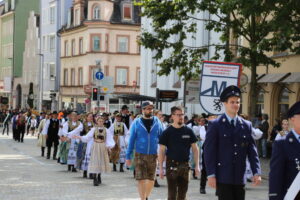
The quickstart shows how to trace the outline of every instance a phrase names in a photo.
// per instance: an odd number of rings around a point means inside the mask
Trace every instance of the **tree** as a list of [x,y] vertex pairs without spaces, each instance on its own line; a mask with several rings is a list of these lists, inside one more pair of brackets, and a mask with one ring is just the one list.
[[[280,64],[268,56],[268,52],[272,52],[274,50],[283,51],[292,47],[292,36],[296,29],[292,23],[293,19],[290,8],[298,0],[290,0],[290,4],[283,0],[218,0],[214,1],[208,0],[140,0],[138,4],[142,7],[142,16],[152,19],[152,32],[147,31],[143,31],[141,37],[141,44],[146,47],[157,52],[153,59],[159,60],[163,58],[163,53],[165,49],[171,49],[172,51],[169,58],[164,59],[159,62],[159,75],[168,75],[172,69],[179,69],[179,75],[188,80],[195,75],[199,75],[202,59],[209,46],[214,46],[216,50],[213,59],[220,59],[220,52],[224,52],[226,61],[231,61],[234,57],[231,49],[236,49],[240,56],[235,61],[243,64],[243,66],[250,68],[251,72],[250,94],[251,98],[249,114],[255,116],[255,108],[257,101],[257,67],[261,65],[268,66],[279,67]],[[207,46],[194,47],[185,45],[184,40],[192,33],[197,33],[197,28],[196,23],[203,20],[206,24],[206,29],[221,33],[221,38],[222,44],[211,44]],[[206,11],[215,16],[217,20],[196,18],[195,13]],[[242,36],[247,41],[248,45],[244,46],[238,44],[234,41]],[[179,36],[176,42],[170,42],[170,38],[175,35]],[[282,24],[285,24],[284,30]],[[168,24],[172,26],[166,26]]]

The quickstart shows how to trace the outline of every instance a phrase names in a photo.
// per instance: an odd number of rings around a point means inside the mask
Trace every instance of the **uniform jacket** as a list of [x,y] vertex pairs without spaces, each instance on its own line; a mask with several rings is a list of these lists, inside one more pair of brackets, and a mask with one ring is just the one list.
[[254,175],[261,174],[260,164],[254,139],[251,135],[252,133],[252,126],[250,122],[238,117],[235,127],[231,126],[225,114],[223,114],[218,118],[210,122],[209,121],[208,129],[206,135],[206,139],[204,145],[204,158],[206,166],[207,174],[208,176],[213,175],[215,176],[218,183],[240,185],[244,185],[246,182],[246,178],[245,174],[246,168],[246,157],[248,156],[250,163],[251,168]]
[[279,140],[274,142],[273,147],[272,157],[270,162],[269,185],[269,200],[283,200],[286,193],[288,189],[292,183],[294,179],[299,172],[297,168],[296,158],[300,163],[300,144],[292,132],[289,132],[285,140]]

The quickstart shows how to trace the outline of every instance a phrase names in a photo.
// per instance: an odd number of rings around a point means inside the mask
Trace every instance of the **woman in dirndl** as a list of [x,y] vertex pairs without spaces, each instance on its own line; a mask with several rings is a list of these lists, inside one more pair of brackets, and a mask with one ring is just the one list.
[[63,133],[65,137],[66,135],[65,141],[66,149],[67,151],[62,153],[64,153],[64,157],[66,152],[67,154],[67,159],[68,171],[77,172],[76,168],[75,167],[76,161],[76,157],[79,141],[78,139],[74,139],[73,136],[79,136],[83,129],[83,125],[82,124],[78,119],[77,113],[76,112],[72,112],[71,115],[71,120],[70,120],[64,124],[63,129]]
[[[88,165],[90,158],[90,151],[93,141],[94,140],[91,140],[87,143],[83,143],[85,142],[80,141],[78,146],[77,155],[76,168],[80,170],[83,170],[83,178],[87,178],[87,173]],[[85,121],[83,124],[83,130],[80,134],[80,136],[85,136],[94,126],[94,118],[93,113],[89,113],[86,115],[86,119],[83,120]]]
[[82,142],[88,142],[93,139],[93,142],[90,161],[88,167],[88,173],[93,174],[94,184],[94,186],[97,186],[102,183],[101,177],[101,173],[106,173],[111,171],[111,169],[109,161],[108,151],[113,147],[114,147],[115,143],[113,139],[113,134],[107,130],[104,125],[104,120],[101,116],[97,120],[97,126],[96,126],[89,131],[87,135],[83,136],[75,136],[75,138],[79,138]]

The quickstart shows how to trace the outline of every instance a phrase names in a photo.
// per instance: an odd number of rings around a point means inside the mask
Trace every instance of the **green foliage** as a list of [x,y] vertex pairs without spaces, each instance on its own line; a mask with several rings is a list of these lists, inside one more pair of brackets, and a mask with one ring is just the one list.
[[[213,44],[209,46],[215,46],[216,51],[213,59],[219,59],[221,52],[225,53],[227,60],[231,60],[233,56],[230,50],[231,46],[237,48],[240,56],[236,61],[242,63],[245,67],[255,68],[260,65],[265,65],[277,67],[281,65],[266,54],[274,50],[281,51],[290,49],[296,52],[300,51],[293,47],[293,41],[299,41],[300,35],[300,30],[299,23],[299,1],[295,0],[286,1],[282,0],[214,0],[140,0],[137,4],[142,7],[142,16],[152,20],[151,26],[151,30],[143,30],[141,38],[141,44],[146,47],[156,52],[155,58],[158,62],[159,70],[158,75],[168,75],[172,69],[178,69],[181,76],[188,80],[196,74],[199,74],[204,55],[208,52],[208,46],[193,47],[185,45],[184,41],[189,37],[196,37],[197,29],[197,22],[204,21],[206,25],[206,29],[221,33],[220,41],[225,45]],[[228,39],[232,32],[235,39],[242,37],[247,41],[248,46],[239,46]],[[207,11],[219,20],[203,19],[196,18],[194,14]],[[164,58],[163,56],[166,50],[170,53],[170,57]],[[170,40],[175,37],[177,40]]]

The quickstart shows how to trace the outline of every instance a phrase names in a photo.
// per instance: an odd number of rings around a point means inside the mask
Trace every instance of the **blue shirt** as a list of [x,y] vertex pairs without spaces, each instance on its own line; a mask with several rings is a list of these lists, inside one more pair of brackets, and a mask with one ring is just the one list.
[[234,126],[236,126],[237,120],[237,115],[233,118],[232,118],[228,115],[226,114],[228,113],[225,113],[226,117],[230,124],[232,119],[233,121],[234,119]]
[[300,144],[300,135],[297,133],[296,132],[293,128],[292,130],[292,134],[293,133],[295,137],[298,141]]

